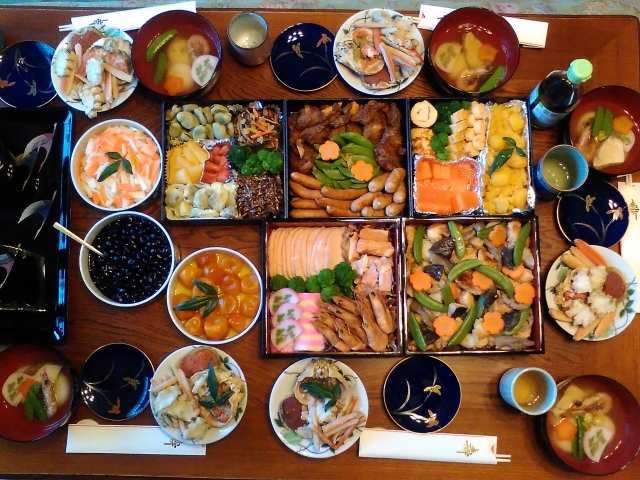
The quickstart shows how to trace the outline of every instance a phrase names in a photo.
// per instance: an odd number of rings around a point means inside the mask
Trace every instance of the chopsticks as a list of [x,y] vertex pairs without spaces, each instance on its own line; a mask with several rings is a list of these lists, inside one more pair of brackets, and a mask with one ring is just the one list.
[[75,30],[77,28],[72,24],[68,24],[66,25],[62,25],[58,27],[60,32],[67,32]]
[[496,454],[496,459],[498,463],[510,463],[511,461],[511,455],[507,454]]

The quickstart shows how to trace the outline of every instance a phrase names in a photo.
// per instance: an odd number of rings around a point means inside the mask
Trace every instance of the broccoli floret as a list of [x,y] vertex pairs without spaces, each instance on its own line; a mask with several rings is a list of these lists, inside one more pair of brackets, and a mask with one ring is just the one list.
[[466,110],[470,109],[471,108],[471,104],[468,100],[464,100],[463,102],[462,100],[462,108]]
[[242,166],[241,171],[242,175],[246,176],[257,175],[264,173],[264,170],[262,166],[262,162],[256,154],[251,154],[246,160],[245,164]]
[[339,286],[350,287],[352,286],[358,274],[351,266],[348,262],[344,261],[337,265],[334,269],[335,275],[335,281]]
[[432,127],[433,132],[436,133],[444,133],[448,135],[451,134],[451,129],[448,123],[448,121],[437,121]]
[[271,291],[275,292],[276,291],[281,289],[287,287],[288,283],[288,281],[285,276],[280,275],[276,275],[270,278],[270,285]]
[[441,160],[445,161],[450,159],[450,149],[448,148],[446,148],[442,151],[437,153],[437,157],[440,161]]
[[234,166],[239,169],[244,165],[250,153],[249,149],[247,147],[239,145],[232,146],[227,154],[227,160]]
[[262,160],[262,166],[264,170],[272,174],[276,174],[282,171],[284,164],[284,159],[278,152],[272,151]]
[[313,275],[306,279],[306,288],[308,292],[313,293],[319,293],[321,292],[321,288],[318,279],[317,275]]
[[335,284],[335,274],[333,270],[328,268],[325,268],[320,271],[317,276],[318,278],[318,282],[321,287],[326,287]]
[[457,100],[454,100],[450,102],[449,109],[451,113],[455,113],[456,112],[462,108],[462,104],[461,102]]
[[323,287],[321,291],[321,298],[326,302],[331,302],[333,297],[340,294],[340,288],[336,285],[332,285],[324,287]]
[[264,161],[267,159],[269,152],[269,151],[265,149],[262,149],[257,152],[257,153],[258,158],[262,161]]
[[339,288],[341,293],[345,296],[351,298],[353,298],[353,293],[354,295],[353,288],[350,286],[346,286],[340,285]]
[[306,284],[304,279],[300,276],[296,276],[291,279],[290,279],[288,283],[288,287],[292,289],[298,293],[302,293],[306,291]]

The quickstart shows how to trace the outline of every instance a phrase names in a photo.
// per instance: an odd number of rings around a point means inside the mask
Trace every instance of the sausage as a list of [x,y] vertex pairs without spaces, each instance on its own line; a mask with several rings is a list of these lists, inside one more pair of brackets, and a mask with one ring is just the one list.
[[320,207],[316,201],[317,200],[298,198],[296,197],[291,200],[291,204],[293,208],[298,209],[320,209]]
[[368,185],[368,190],[371,192],[376,192],[384,190],[385,183],[391,172],[387,172],[380,175],[370,181]]
[[326,212],[328,216],[335,217],[360,217],[360,212],[353,212],[348,209],[344,209],[336,207],[330,205],[326,207]]
[[322,187],[322,183],[314,177],[297,172],[292,172],[290,176],[293,181],[307,188],[316,190],[320,190]]
[[374,199],[372,205],[373,209],[378,210],[384,210],[388,205],[392,203],[393,199],[393,194],[387,193],[381,195]]
[[381,217],[385,216],[385,210],[383,209],[377,210],[370,206],[369,206],[362,208],[361,215],[364,217]]
[[327,198],[323,197],[315,200],[316,204],[321,207],[325,208],[329,206],[345,209],[349,210],[352,202],[349,200],[336,200],[331,198]]
[[329,216],[325,210],[319,209],[294,209],[289,212],[290,218],[328,218]]
[[338,200],[353,200],[369,192],[367,188],[351,189],[342,190],[326,186],[323,186],[321,190],[321,196],[322,196]]
[[364,207],[372,205],[373,200],[377,197],[381,195],[381,192],[368,192],[363,195],[353,200],[351,204],[351,212],[360,212]]
[[385,212],[387,216],[397,216],[401,215],[404,209],[404,204],[396,203],[391,203],[385,208]]
[[398,167],[391,172],[387,178],[384,185],[384,190],[388,193],[394,193],[398,188],[400,184],[404,179],[406,175],[406,171],[404,168]]
[[315,199],[320,198],[323,196],[320,191],[307,188],[291,180],[289,183],[291,189],[296,196],[306,199]]
[[399,203],[404,204],[406,200],[406,186],[404,182],[401,182],[397,189],[393,194],[393,202],[395,203]]

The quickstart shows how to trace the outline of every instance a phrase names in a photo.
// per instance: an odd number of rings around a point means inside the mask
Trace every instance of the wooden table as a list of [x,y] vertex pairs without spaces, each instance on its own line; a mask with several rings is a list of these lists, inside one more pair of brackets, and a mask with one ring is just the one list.
[[[539,366],[551,372],[556,380],[587,373],[609,375],[627,386],[640,399],[640,321],[636,321],[618,337],[601,343],[575,343],[545,315],[546,354],[525,356],[469,356],[445,359],[461,380],[463,395],[461,410],[445,432],[498,435],[500,452],[512,454],[512,464],[478,467],[463,465],[358,458],[357,446],[328,461],[313,461],[297,455],[280,442],[271,427],[268,415],[268,396],[275,379],[294,359],[261,359],[258,326],[238,341],[223,348],[242,366],[250,391],[246,415],[231,436],[208,447],[207,457],[177,457],[89,455],[64,454],[67,435],[65,427],[37,443],[14,443],[0,439],[0,474],[62,476],[86,474],[142,476],[195,477],[361,478],[384,477],[416,478],[420,476],[517,478],[578,477],[554,464],[536,439],[534,420],[505,406],[498,395],[498,382],[503,372],[514,366]],[[525,96],[551,70],[565,68],[574,58],[587,58],[594,64],[594,76],[586,83],[587,89],[612,83],[639,89],[638,19],[634,17],[530,16],[550,23],[546,49],[522,49],[518,72],[497,94]],[[144,307],[130,310],[109,307],[94,298],[83,285],[78,270],[79,247],[71,241],[68,339],[59,348],[79,370],[89,354],[101,345],[113,342],[128,342],[144,350],[156,366],[172,351],[192,343],[171,324],[163,296]],[[253,68],[242,67],[232,58],[225,33],[228,22],[237,11],[201,11],[215,26],[223,38],[224,55],[221,80],[209,94],[208,99],[265,99],[298,98],[302,96],[283,87],[274,79],[268,62]],[[86,10],[0,8],[0,23],[8,44],[32,38],[56,46],[64,36],[57,28],[73,16],[99,12]],[[260,227],[249,226],[236,228],[210,227],[174,227],[169,230],[182,255],[205,246],[226,246],[239,250],[260,266],[262,253],[259,248]],[[386,374],[399,358],[364,358],[345,361],[361,376],[370,400],[368,427],[394,428],[381,403],[382,385]],[[149,127],[159,138],[161,131],[161,106],[141,89],[120,107],[91,121],[76,111],[74,140],[92,124],[110,118],[132,118]],[[269,25],[272,39],[287,26],[302,21],[321,23],[334,32],[352,13],[344,11],[271,11],[262,11]],[[568,247],[555,224],[555,202],[539,202],[536,209],[540,219],[541,254],[543,279],[554,259]],[[82,235],[103,215],[80,200],[73,192],[71,229]],[[534,131],[534,152],[536,159],[560,140],[559,130]],[[342,98],[361,97],[338,78],[328,87],[307,97]],[[422,74],[397,97],[430,96],[436,94]],[[639,478],[640,462],[635,462],[615,478]],[[149,409],[128,423],[155,425]],[[95,417],[81,404],[70,421]],[[145,211],[159,219],[159,203]],[[63,105],[58,98],[51,104]],[[422,32],[426,41],[430,32]]]

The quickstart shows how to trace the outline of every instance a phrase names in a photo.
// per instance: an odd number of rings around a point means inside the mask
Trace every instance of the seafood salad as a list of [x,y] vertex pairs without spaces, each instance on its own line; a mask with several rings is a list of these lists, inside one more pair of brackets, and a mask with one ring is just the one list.
[[338,33],[334,50],[335,59],[359,76],[364,87],[369,90],[382,90],[399,86],[416,76],[424,63],[424,47],[421,36],[410,18],[389,10],[371,9],[357,15],[355,19],[348,28],[344,28]]
[[628,295],[627,281],[623,272],[609,265],[594,247],[578,239],[573,247],[560,257],[558,283],[551,287],[554,305],[550,303],[550,314],[555,320],[575,327],[574,340],[606,338],[611,335],[618,307]]
[[[368,404],[364,388],[357,377],[344,365],[334,360],[326,358],[314,358],[298,362],[284,372],[274,386],[275,395],[283,392],[285,396],[277,406],[277,417],[272,419],[273,424],[281,429],[280,434],[289,447],[301,454],[311,456],[340,453],[356,441],[367,420]],[[272,405],[272,416],[276,413]],[[304,367],[303,371],[296,367]]]
[[507,222],[489,221],[465,222],[452,220],[448,222],[416,223],[406,225],[407,321],[410,335],[408,345],[409,351],[444,351],[489,349],[515,351],[527,349],[535,345],[534,319],[538,309],[533,310],[538,290],[535,272],[536,262],[530,243],[531,239],[532,221],[511,220]]
[[169,429],[168,433],[178,439],[198,443],[209,443],[225,436],[221,433],[210,435],[210,431],[234,426],[239,420],[246,405],[246,385],[241,371],[228,357],[220,355],[219,350],[208,347],[201,347],[192,350],[169,367],[171,373],[152,379],[151,398],[152,411],[161,427]]
[[62,99],[76,109],[82,110],[91,118],[96,117],[98,112],[106,111],[118,105],[131,94],[138,82],[134,74],[131,61],[131,38],[116,28],[105,26],[95,27],[91,26],[74,31],[63,41],[56,51],[52,63],[52,81]]

